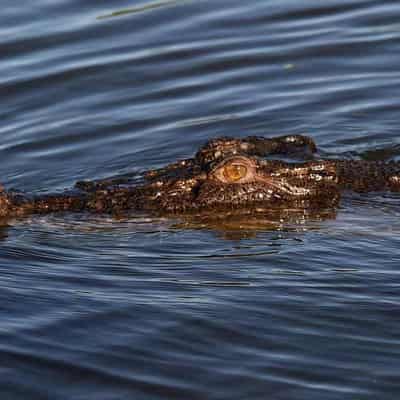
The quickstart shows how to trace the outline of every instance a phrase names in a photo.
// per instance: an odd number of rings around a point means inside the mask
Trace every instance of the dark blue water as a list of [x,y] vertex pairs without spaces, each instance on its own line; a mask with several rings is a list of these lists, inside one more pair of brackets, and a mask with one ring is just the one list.
[[[91,399],[95,400],[144,399],[305,399],[398,399],[400,395],[400,196],[393,194],[350,195],[346,195],[335,217],[242,227],[209,226],[140,215],[119,221],[105,216],[69,215],[37,216],[14,222],[0,231],[0,399]],[[0,20],[0,129],[1,183],[31,192],[68,187],[76,181],[153,168],[192,155],[208,138],[220,136],[273,135],[299,133],[311,135],[325,152],[382,159],[400,157],[399,113],[400,105],[400,7],[399,1],[346,0],[259,0],[95,1],[2,1]]]

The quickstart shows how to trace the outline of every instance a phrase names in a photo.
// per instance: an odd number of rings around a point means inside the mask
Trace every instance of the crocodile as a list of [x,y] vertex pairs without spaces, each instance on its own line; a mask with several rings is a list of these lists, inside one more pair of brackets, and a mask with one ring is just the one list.
[[[19,191],[0,188],[0,217],[4,219],[32,214],[40,214],[64,211],[121,214],[132,211],[140,211],[161,215],[175,214],[225,212],[229,210],[244,210],[248,213],[259,210],[311,210],[334,209],[339,205],[342,191],[349,190],[360,192],[383,191],[400,192],[400,162],[390,162],[329,158],[321,159],[318,155],[316,144],[311,137],[300,135],[287,135],[273,138],[254,136],[240,138],[222,137],[210,140],[199,149],[193,158],[185,159],[170,164],[163,168],[150,170],[139,176],[120,176],[90,181],[79,181],[70,189],[55,193],[29,194]],[[301,156],[301,160],[293,161],[293,157]]]

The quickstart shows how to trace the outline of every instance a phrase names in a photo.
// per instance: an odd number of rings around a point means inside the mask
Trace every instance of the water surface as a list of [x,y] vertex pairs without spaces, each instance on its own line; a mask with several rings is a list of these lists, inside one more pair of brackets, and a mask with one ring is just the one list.
[[[346,195],[336,216],[246,227],[208,226],[140,215],[119,221],[106,216],[62,215],[39,216],[15,222],[1,231],[0,256],[0,392],[3,399],[284,399],[399,399],[400,349],[399,295],[400,197],[394,194]],[[76,0],[30,2],[3,0],[0,18],[1,183],[29,192],[65,188],[80,180],[154,168],[192,155],[209,137],[308,133],[325,152],[379,159],[399,159],[400,7],[397,1],[237,0],[113,1],[83,2]]]

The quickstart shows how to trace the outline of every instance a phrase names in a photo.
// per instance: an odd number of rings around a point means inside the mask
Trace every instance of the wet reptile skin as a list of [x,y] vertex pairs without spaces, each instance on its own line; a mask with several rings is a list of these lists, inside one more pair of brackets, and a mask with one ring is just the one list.
[[280,155],[305,154],[312,158],[317,150],[315,144],[311,138],[299,135],[292,135],[273,138],[251,137],[237,139],[225,137],[211,140],[201,147],[194,157],[168,165],[164,168],[146,172],[141,180],[125,177],[119,177],[102,180],[78,182],[73,189],[60,193],[32,196],[19,192],[0,190],[0,217],[4,218],[35,213],[45,213],[61,211],[83,211],[118,214],[131,210],[138,210],[159,214],[208,212],[235,209],[255,210],[264,209],[305,209],[316,210],[336,207],[339,203],[341,191],[348,189],[359,192],[378,191],[400,191],[400,163],[352,160],[320,160],[315,158],[310,161],[297,163],[266,159],[267,156]]

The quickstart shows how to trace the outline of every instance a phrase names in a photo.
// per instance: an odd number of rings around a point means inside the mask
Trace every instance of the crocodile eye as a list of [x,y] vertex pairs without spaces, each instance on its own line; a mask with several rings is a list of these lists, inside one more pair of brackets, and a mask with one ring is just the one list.
[[232,182],[236,182],[246,177],[248,170],[246,166],[242,164],[230,164],[223,167],[223,175],[226,180]]
[[255,162],[252,160],[242,156],[236,156],[233,158],[231,158],[222,162],[211,172],[211,176],[215,178],[224,183],[243,183],[253,181],[257,176]]

